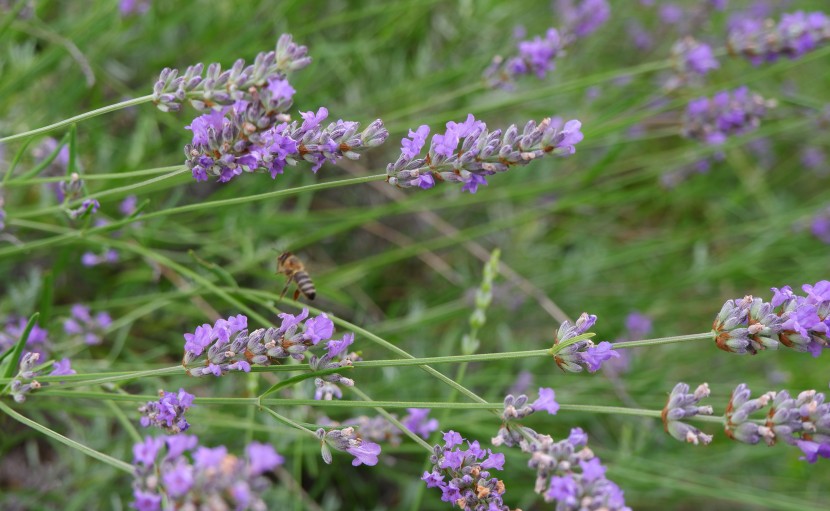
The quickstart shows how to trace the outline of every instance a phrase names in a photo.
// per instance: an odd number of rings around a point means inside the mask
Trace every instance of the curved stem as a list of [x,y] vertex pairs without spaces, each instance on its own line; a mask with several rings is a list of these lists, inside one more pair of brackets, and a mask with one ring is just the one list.
[[53,124],[32,130],[0,138],[0,143],[5,143],[15,140],[22,139],[45,133],[85,120],[114,111],[149,102],[152,100],[152,95],[147,95],[107,106],[78,115]]
[[133,467],[129,464],[98,451],[60,434],[20,414],[9,407],[0,400],[0,410],[16,420],[32,428],[57,441],[75,449],[89,456],[105,463],[115,468],[133,474]]

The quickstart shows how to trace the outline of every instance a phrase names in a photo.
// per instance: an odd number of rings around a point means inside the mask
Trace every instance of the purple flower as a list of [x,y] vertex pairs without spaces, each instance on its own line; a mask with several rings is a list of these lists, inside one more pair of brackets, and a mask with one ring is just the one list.
[[326,346],[327,351],[327,355],[331,358],[337,357],[346,350],[349,346],[353,344],[354,340],[354,334],[348,333],[344,334],[343,338],[339,340],[329,340]]
[[551,388],[539,387],[539,398],[531,405],[535,411],[542,410],[547,411],[549,414],[554,415],[559,411],[559,405],[555,400],[555,391]]
[[444,476],[439,473],[431,472],[424,472],[424,473],[421,479],[426,482],[428,488],[439,487],[443,485]]
[[798,440],[796,443],[797,446],[805,455],[799,459],[805,460],[812,464],[816,462],[819,457],[830,458],[830,442],[820,443],[804,440]]
[[590,482],[604,477],[607,468],[603,466],[598,458],[594,458],[587,461],[580,461],[580,466],[582,470],[582,477],[583,481]]
[[270,78],[268,81],[268,89],[272,95],[272,102],[274,98],[281,100],[291,100],[296,91],[285,78]]
[[494,453],[490,452],[485,461],[481,463],[481,467],[485,469],[490,469],[503,470],[505,459],[504,454],[500,453]]
[[184,333],[185,345],[185,350],[196,355],[201,355],[205,348],[209,346],[212,341],[212,327],[208,324],[204,324],[198,327],[197,327],[194,333]]
[[162,428],[169,433],[176,434],[187,430],[191,426],[184,417],[187,410],[192,406],[194,398],[192,394],[187,393],[184,389],[180,389],[178,393],[162,392],[159,401],[154,401],[148,402],[138,409],[142,416],[140,422],[143,427],[148,427],[152,425]]
[[162,496],[157,494],[146,491],[136,488],[133,493],[134,499],[131,505],[138,511],[160,511],[161,509]]
[[187,451],[193,450],[198,445],[198,439],[196,436],[183,434],[178,434],[165,437],[164,442],[167,447],[167,455],[165,456],[165,460],[169,460],[177,458]]
[[588,437],[586,433],[580,428],[572,428],[569,434],[567,441],[569,443],[573,446],[576,447],[587,445]]
[[707,384],[701,384],[693,393],[689,393],[689,386],[684,383],[677,383],[672,391],[662,414],[665,430],[677,440],[697,445],[702,442],[705,446],[711,442],[713,436],[705,434],[698,429],[681,421],[697,415],[712,415],[713,411],[712,406],[698,406],[697,403],[702,399],[709,396],[710,391]]
[[660,6],[659,13],[662,22],[670,25],[677,24],[682,20],[685,14],[683,10],[679,5],[672,3],[664,3]]
[[247,445],[245,450],[248,462],[250,474],[257,475],[273,470],[284,463],[284,457],[278,454],[270,444],[265,444],[257,442],[253,442]]
[[378,456],[381,451],[381,447],[377,444],[367,441],[363,441],[358,445],[345,450],[356,458],[352,462],[352,466],[358,466],[362,464],[373,466],[378,463]]
[[54,363],[50,376],[61,376],[72,375],[77,374],[75,370],[71,369],[70,362],[69,358],[63,358],[63,359]]
[[558,13],[564,20],[565,31],[571,33],[578,38],[586,37],[597,30],[610,18],[610,6],[606,0],[582,0],[577,7],[573,5],[573,0],[557,0],[556,5],[556,9]]
[[313,111],[305,112],[301,112],[301,115],[304,121],[301,127],[301,132],[308,132],[315,128],[324,120],[328,117],[328,110],[324,107],[320,107],[315,115]]
[[626,318],[625,324],[628,331],[626,339],[629,340],[641,340],[652,331],[652,319],[647,315],[636,312],[631,312]]
[[90,312],[89,308],[81,304],[74,304],[71,308],[70,312],[71,316],[65,320],[63,324],[64,332],[69,335],[83,338],[84,342],[89,345],[96,345],[101,343],[103,335],[112,322],[111,318],[107,312],[99,312],[93,317]]
[[420,125],[416,131],[409,130],[408,135],[409,139],[404,138],[401,143],[402,147],[402,154],[410,159],[415,157],[419,154],[423,147],[430,130],[427,125]]
[[740,135],[755,130],[760,124],[761,119],[766,113],[767,108],[773,105],[765,100],[759,95],[750,93],[746,87],[741,87],[732,91],[722,91],[711,98],[701,98],[691,101],[687,106],[682,135],[712,145],[719,145],[724,143],[728,136]]
[[322,340],[328,339],[332,336],[334,328],[333,322],[332,322],[325,313],[310,319],[305,324],[304,336],[311,341],[312,344],[315,345]]
[[431,433],[438,430],[439,426],[438,420],[434,418],[429,418],[430,409],[407,408],[408,414],[401,421],[404,426],[411,431],[425,439],[429,437]]
[[479,185],[488,185],[487,180],[482,176],[475,174],[471,174],[468,180],[467,180],[462,188],[462,191],[466,191],[474,195],[477,191]]
[[133,446],[134,464],[141,463],[148,466],[153,465],[159,451],[164,444],[164,440],[160,438],[146,437],[142,443],[136,444]]
[[572,475],[566,475],[564,476],[552,476],[550,483],[550,487],[546,495],[549,498],[563,503],[567,506],[572,506],[577,504],[577,499],[579,488]]
[[458,445],[459,445],[464,441],[460,434],[451,430],[443,434],[443,439],[447,448],[451,449]]
[[200,447],[193,453],[194,465],[197,469],[218,468],[227,455],[227,448],[223,446],[220,446],[215,448]]
[[587,365],[590,372],[594,372],[600,369],[603,362],[612,358],[616,358],[620,356],[618,352],[613,350],[613,346],[610,342],[604,341],[597,345],[586,349],[583,353],[583,359]]
[[188,493],[192,487],[194,482],[194,468],[181,459],[173,467],[165,471],[161,478],[168,494],[172,497],[180,497]]

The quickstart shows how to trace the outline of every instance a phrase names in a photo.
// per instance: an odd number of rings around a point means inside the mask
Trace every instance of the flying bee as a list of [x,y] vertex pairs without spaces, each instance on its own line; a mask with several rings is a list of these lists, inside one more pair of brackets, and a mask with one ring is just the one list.
[[310,300],[314,299],[316,295],[316,289],[301,260],[295,255],[290,252],[284,252],[278,256],[278,262],[277,273],[281,273],[286,275],[287,279],[285,286],[281,293],[280,298],[282,299],[293,280],[297,285],[297,289],[294,294],[294,301],[298,298],[301,293],[305,297]]

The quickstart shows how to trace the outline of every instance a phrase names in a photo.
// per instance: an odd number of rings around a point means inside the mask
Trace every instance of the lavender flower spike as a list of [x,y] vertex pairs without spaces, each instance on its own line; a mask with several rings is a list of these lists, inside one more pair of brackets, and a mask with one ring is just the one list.
[[560,54],[564,47],[558,31],[551,27],[546,33],[544,38],[537,36],[532,40],[522,41],[517,44],[518,55],[505,59],[499,55],[495,56],[490,66],[484,71],[483,76],[489,87],[513,90],[515,80],[522,75],[533,74],[542,79],[555,68],[555,58]]
[[766,100],[759,95],[749,92],[746,87],[741,87],[732,91],[723,91],[710,98],[703,97],[689,102],[686,110],[682,132],[684,137],[694,139],[712,145],[722,145],[729,136],[740,135],[757,129],[767,109],[775,106],[776,102]]
[[162,439],[149,437],[133,448],[134,458],[133,507],[140,511],[159,511],[163,500],[166,505],[164,509],[201,509],[207,503],[214,509],[267,509],[262,494],[269,489],[272,482],[264,475],[283,463],[284,459],[270,445],[253,442],[246,447],[244,457],[232,456],[224,446],[213,448],[198,446],[198,439],[194,436],[179,434]]
[[504,504],[502,497],[505,492],[504,482],[491,475],[491,470],[502,470],[505,461],[504,455],[480,447],[479,441],[466,442],[467,449],[463,448],[465,440],[456,432],[450,431],[444,435],[445,445],[435,445],[430,460],[433,470],[424,473],[421,478],[429,488],[437,488],[442,492],[441,500],[452,503],[465,510],[486,511],[496,510],[501,511],[510,509]]
[[733,27],[728,36],[728,47],[731,53],[745,56],[754,66],[766,62],[773,62],[784,56],[793,60],[815,49],[830,40],[830,18],[822,12],[809,12],[798,11],[790,14],[784,14],[777,24],[770,20],[765,22],[757,19],[747,19]]
[[232,104],[237,101],[253,102],[258,100],[270,82],[284,80],[288,72],[305,68],[311,61],[305,46],[295,44],[289,34],[282,34],[277,41],[275,51],[258,53],[253,64],[246,66],[244,60],[238,59],[229,70],[221,71],[221,65],[217,63],[209,64],[206,69],[202,64],[188,67],[183,74],[175,69],[165,68],[161,73],[153,89],[153,101],[161,111],[179,111],[184,101],[189,100],[194,107],[201,111],[208,111]]
[[447,122],[446,132],[433,135],[428,152],[424,158],[418,157],[425,141],[427,132],[423,126],[415,132],[410,131],[411,140],[403,140],[401,156],[387,167],[387,182],[400,188],[419,187],[424,189],[431,188],[438,181],[462,183],[464,191],[475,193],[480,185],[487,185],[486,176],[505,171],[515,165],[525,165],[534,160],[547,155],[569,156],[575,152],[575,145],[583,139],[580,122],[575,120],[562,124],[562,120],[546,118],[537,125],[534,121],[528,122],[521,133],[515,125],[511,125],[503,134],[501,130],[488,131],[486,125],[469,114],[463,123]]

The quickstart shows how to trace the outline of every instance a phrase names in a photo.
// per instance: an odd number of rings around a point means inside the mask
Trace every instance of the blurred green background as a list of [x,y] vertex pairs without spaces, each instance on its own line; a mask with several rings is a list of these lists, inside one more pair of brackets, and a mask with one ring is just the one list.
[[[623,337],[625,316],[636,310],[654,318],[654,337],[706,332],[724,300],[751,294],[770,298],[769,287],[812,283],[830,276],[827,245],[810,234],[809,221],[827,206],[828,165],[807,169],[800,159],[805,148],[830,146],[830,120],[820,112],[830,101],[830,53],[825,49],[797,60],[756,67],[728,55],[702,88],[667,95],[662,89],[670,46],[687,31],[723,51],[728,16],[755,3],[736,1],[692,28],[662,24],[657,9],[632,1],[612,0],[612,18],[600,31],[570,47],[548,79],[526,78],[514,92],[484,90],[480,76],[494,54],[511,54],[517,25],[531,37],[561,23],[549,2],[435,1],[356,2],[315,0],[270,2],[156,2],[145,15],[120,17],[116,2],[34,2],[15,18],[3,17],[0,39],[0,132],[4,136],[49,124],[105,105],[148,94],[161,68],[247,59],[271,48],[284,31],[309,48],[314,63],[289,78],[297,91],[293,112],[328,107],[331,119],[384,120],[392,134],[385,145],[339,167],[327,164],[315,175],[302,165],[273,180],[263,174],[243,175],[229,184],[195,183],[186,172],[153,181],[162,171],[136,176],[135,171],[181,165],[194,109],[165,114],[148,104],[94,118],[77,125],[77,160],[89,192],[118,189],[101,200],[101,218],[119,219],[119,200],[134,193],[149,212],[386,171],[408,129],[427,123],[434,129],[472,113],[493,128],[554,115],[582,121],[585,139],[569,159],[547,159],[494,177],[473,196],[451,185],[402,191],[377,183],[160,216],[103,236],[74,236],[45,249],[30,244],[74,228],[56,208],[51,190],[39,182],[13,182],[3,189],[8,220],[0,245],[0,312],[25,316],[40,309],[55,345],[61,346],[61,322],[74,302],[110,312],[115,320],[103,346],[65,346],[79,372],[174,366],[181,358],[183,333],[208,320],[211,307],[223,317],[240,311],[187,275],[146,255],[150,252],[194,271],[269,318],[284,279],[274,274],[278,251],[290,249],[304,258],[319,291],[315,305],[362,327],[421,357],[458,354],[482,271],[482,257],[498,246],[512,273],[499,278],[480,353],[549,348],[558,323],[551,313],[556,306],[574,320],[583,310],[598,315],[598,340]],[[708,447],[687,446],[668,437],[656,420],[564,412],[527,421],[535,429],[561,439],[573,427],[582,427],[633,509],[827,509],[829,464],[801,462],[796,448],[738,445],[709,423],[700,426],[716,438]],[[744,381],[758,394],[775,389],[828,391],[828,362],[786,349],[744,357],[721,352],[707,341],[632,350],[630,368],[619,376],[564,374],[547,358],[471,365],[461,383],[492,402],[500,402],[523,370],[534,376],[530,390],[550,385],[561,403],[661,408],[675,382],[709,383],[716,414],[722,414],[732,389]],[[420,488],[426,453],[411,443],[385,448],[380,466],[352,468],[344,455],[330,468],[320,463],[319,445],[244,407],[196,406],[188,416],[202,442],[241,450],[247,430],[288,457],[284,479],[270,497],[275,509],[447,509],[437,491]],[[3,416],[0,420],[0,507],[7,509],[126,509],[130,479]],[[679,136],[680,111],[688,99],[744,84],[779,103],[757,132],[730,140],[708,174],[692,173],[671,187],[665,176],[714,152]],[[118,417],[138,423],[134,405],[34,395],[17,410],[65,435],[128,462],[132,443]],[[350,375],[375,400],[446,401],[450,389],[414,368],[362,369]],[[198,396],[241,397],[253,392],[244,376],[217,379],[168,378],[136,381],[121,390],[142,395],[183,387]],[[505,502],[524,510],[549,508],[532,491],[534,475],[519,450],[502,450],[507,457]],[[486,443],[500,424],[483,411],[434,412],[442,428]],[[122,250],[116,264],[83,267],[81,255],[110,248],[107,237],[141,249]],[[279,411],[300,420],[348,419],[350,409],[304,407]],[[651,31],[654,47],[637,50],[629,35],[633,22]],[[773,15],[788,10],[827,7],[818,1],[773,2]],[[21,152],[19,175],[34,167],[37,139]],[[394,357],[357,337],[365,360]],[[4,146],[3,169],[24,146],[18,140]],[[311,386],[300,386],[293,396],[309,397]],[[262,389],[276,380],[260,372]],[[212,271],[189,254],[223,269]],[[676,2],[695,10],[701,1]],[[455,366],[436,366],[453,377]]]

